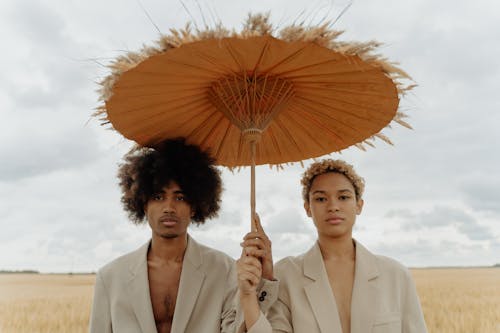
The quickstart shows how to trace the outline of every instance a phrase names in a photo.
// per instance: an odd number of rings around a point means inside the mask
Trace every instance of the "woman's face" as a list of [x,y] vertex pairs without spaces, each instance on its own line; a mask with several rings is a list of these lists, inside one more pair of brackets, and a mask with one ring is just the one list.
[[308,216],[312,218],[317,229],[319,236],[326,236],[335,238],[345,236],[352,237],[352,230],[357,215],[361,214],[363,203],[362,199],[356,200],[354,187],[347,177],[342,174],[333,172],[328,172],[315,177],[311,185],[309,193],[309,202],[303,203]]

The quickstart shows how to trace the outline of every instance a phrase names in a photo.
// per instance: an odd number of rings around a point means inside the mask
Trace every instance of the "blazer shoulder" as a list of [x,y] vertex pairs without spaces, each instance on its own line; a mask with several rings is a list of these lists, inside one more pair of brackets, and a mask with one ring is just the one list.
[[274,268],[278,277],[282,278],[283,277],[279,275],[288,275],[292,272],[302,272],[303,270],[304,254],[297,256],[289,256],[284,258],[280,260],[275,264]]
[[232,257],[227,254],[223,252],[202,244],[197,243],[199,250],[205,264],[210,266],[213,265],[219,266],[221,265],[227,267],[234,265],[235,261]]
[[376,260],[379,267],[380,271],[387,274],[394,275],[400,278],[411,279],[411,273],[409,269],[404,265],[398,261],[392,258],[382,255],[375,255]]
[[120,256],[105,265],[98,270],[97,274],[101,275],[104,278],[108,277],[115,274],[122,274],[130,270],[130,265],[139,261],[146,261],[146,257],[145,248],[150,244],[148,243],[135,250]]

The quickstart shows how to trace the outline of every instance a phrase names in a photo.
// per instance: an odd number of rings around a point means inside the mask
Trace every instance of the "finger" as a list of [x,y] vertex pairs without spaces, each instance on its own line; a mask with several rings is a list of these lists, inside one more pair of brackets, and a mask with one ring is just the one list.
[[267,252],[266,250],[260,249],[258,249],[253,247],[251,248],[246,248],[246,252],[245,250],[247,256],[251,256],[257,258],[263,258],[266,256]]
[[262,240],[257,238],[253,238],[255,239],[249,239],[244,241],[239,245],[245,248],[249,247],[264,248],[268,247],[265,241]]
[[261,232],[264,233],[264,231],[261,224],[260,217],[258,213],[255,213],[254,218],[254,223],[256,227],[257,232]]
[[248,265],[240,267],[239,274],[245,274],[250,273],[260,278],[262,274],[262,271],[260,267],[258,267],[251,265]]
[[244,282],[248,282],[253,286],[254,286],[258,285],[260,281],[260,277],[253,275],[255,274],[247,273],[243,273],[238,276],[239,281]]
[[256,257],[249,255],[248,256],[244,256],[246,257],[242,259],[241,264],[244,266],[251,266],[261,269],[261,262]]
[[249,255],[250,256],[245,256],[241,258],[237,261],[237,265],[238,269],[242,268],[246,266],[253,266],[259,269],[261,269],[261,262],[256,257]]
[[259,280],[262,275],[262,267],[259,265],[246,264],[240,263],[237,268],[237,273],[239,277],[241,275],[252,274],[259,278]]
[[267,239],[267,235],[263,234],[265,233],[254,231],[256,232],[250,232],[245,235],[243,239],[252,239],[254,238]]

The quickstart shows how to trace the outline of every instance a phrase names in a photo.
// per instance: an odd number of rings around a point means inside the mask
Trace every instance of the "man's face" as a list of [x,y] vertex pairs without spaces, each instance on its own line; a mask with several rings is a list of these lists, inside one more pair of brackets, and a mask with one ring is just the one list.
[[352,229],[355,222],[356,218],[361,212],[363,204],[363,200],[356,200],[354,187],[347,177],[339,173],[330,172],[316,176],[314,179],[309,192],[309,202],[305,202],[304,205],[307,215],[313,219],[319,235],[336,238],[346,236],[352,237]]
[[176,182],[172,181],[159,192],[152,196],[147,203],[145,209],[146,217],[154,235],[165,238],[173,238],[185,235],[189,224],[194,213],[190,205],[187,201],[183,192]]

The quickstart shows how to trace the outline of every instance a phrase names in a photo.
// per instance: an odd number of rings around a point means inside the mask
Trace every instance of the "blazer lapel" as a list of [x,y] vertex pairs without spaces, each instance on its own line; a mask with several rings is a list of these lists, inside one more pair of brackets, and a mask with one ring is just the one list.
[[377,306],[377,279],[379,272],[375,256],[366,249],[360,243],[356,242],[356,252],[355,275],[351,307],[351,333],[363,333],[371,331],[375,315],[375,310]]
[[188,235],[188,243],[184,257],[176,303],[171,332],[184,332],[188,323],[195,305],[205,277],[205,273],[202,268],[202,259],[199,245]]
[[305,284],[304,289],[307,297],[321,332],[341,331],[341,326],[337,308],[333,293],[331,289],[319,246],[317,243],[304,255],[304,276],[311,280]]
[[129,265],[130,273],[127,290],[129,295],[129,298],[140,326],[142,332],[156,332],[156,326],[150,297],[147,264],[147,253],[150,242],[149,242],[137,250]]

